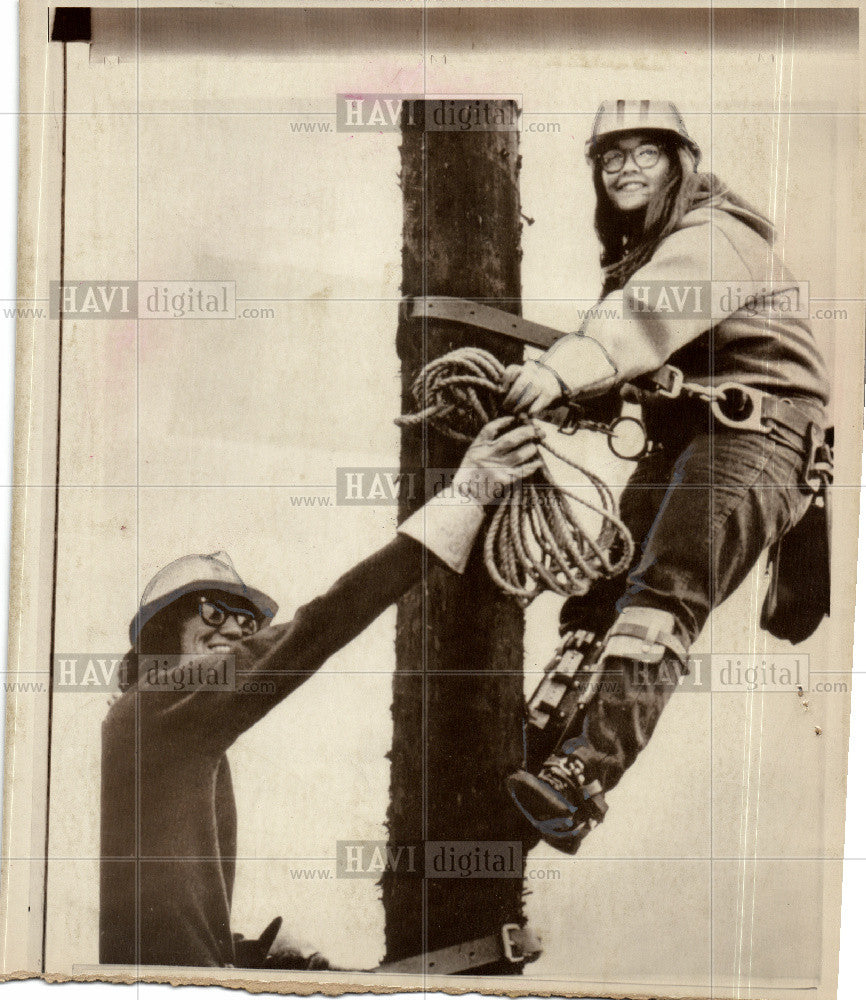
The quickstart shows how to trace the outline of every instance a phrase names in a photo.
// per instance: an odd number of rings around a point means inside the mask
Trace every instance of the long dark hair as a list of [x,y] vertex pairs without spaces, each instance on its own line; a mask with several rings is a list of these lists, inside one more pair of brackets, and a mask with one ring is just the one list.
[[175,655],[180,653],[181,629],[183,621],[196,611],[198,602],[198,592],[184,595],[159,612],[144,625],[139,634],[136,645],[127,655],[126,660],[127,666],[121,674],[119,686],[122,693],[138,681],[138,656],[156,656]]
[[258,610],[249,600],[214,589],[212,590],[194,591],[181,596],[161,610],[142,627],[136,645],[127,655],[126,660],[128,665],[122,673],[120,680],[120,690],[125,691],[138,680],[138,656],[168,656],[181,654],[182,630],[183,623],[198,612],[200,596],[204,595],[210,598],[229,600],[233,606],[249,611],[255,615],[260,615]]
[[637,270],[649,261],[662,241],[679,227],[686,213],[698,207],[720,208],[723,204],[740,210],[748,218],[743,220],[772,245],[774,235],[772,224],[762,214],[736,195],[714,173],[696,173],[694,155],[686,146],[665,136],[656,139],[667,155],[671,166],[667,180],[653,197],[642,213],[623,213],[613,205],[604,187],[600,159],[596,156],[593,166],[593,182],[596,194],[595,229],[602,245],[601,260],[603,279],[601,298],[623,287]]

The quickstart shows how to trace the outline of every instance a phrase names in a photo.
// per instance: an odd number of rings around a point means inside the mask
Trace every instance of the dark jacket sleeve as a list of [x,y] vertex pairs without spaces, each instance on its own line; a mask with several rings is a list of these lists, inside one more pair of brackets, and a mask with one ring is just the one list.
[[[333,654],[357,636],[389,606],[421,579],[423,562],[430,555],[416,540],[399,534],[396,538],[338,579],[328,591],[300,608],[290,623],[273,626],[235,644],[235,682],[233,690],[200,689],[188,692],[139,692],[141,721],[164,739],[174,734],[193,745],[197,740],[213,749],[224,749],[313,674]],[[215,656],[215,664],[225,657]]]

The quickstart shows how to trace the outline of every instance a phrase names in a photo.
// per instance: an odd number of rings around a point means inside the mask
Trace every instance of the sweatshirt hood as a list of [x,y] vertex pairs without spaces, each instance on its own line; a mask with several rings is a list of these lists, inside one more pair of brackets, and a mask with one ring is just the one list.
[[696,174],[697,186],[690,205],[691,210],[703,208],[724,211],[749,227],[772,246],[776,235],[775,229],[771,221],[747,202],[735,194],[713,174]]

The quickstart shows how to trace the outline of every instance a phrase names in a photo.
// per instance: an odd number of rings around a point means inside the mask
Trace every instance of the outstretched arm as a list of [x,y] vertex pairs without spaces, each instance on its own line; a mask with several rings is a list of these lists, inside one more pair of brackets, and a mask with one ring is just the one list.
[[389,606],[421,579],[427,561],[434,558],[459,573],[464,569],[483,517],[484,502],[501,493],[504,487],[539,468],[537,432],[528,423],[506,431],[514,418],[507,417],[488,423],[468,449],[450,490],[441,492],[402,524],[397,537],[340,577],[325,594],[300,607],[291,623],[269,627],[234,645],[236,677],[235,691],[199,690],[176,695],[148,694],[143,697],[153,710],[145,713],[153,725],[184,733],[184,739],[214,741],[226,747],[314,673],[333,654],[357,636]]

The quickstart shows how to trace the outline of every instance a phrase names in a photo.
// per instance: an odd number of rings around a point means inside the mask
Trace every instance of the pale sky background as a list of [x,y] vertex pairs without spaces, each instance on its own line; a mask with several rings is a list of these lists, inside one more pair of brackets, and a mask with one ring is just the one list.
[[[64,341],[64,437],[56,651],[121,653],[142,586],[161,565],[185,552],[227,549],[243,577],[280,601],[280,621],[393,534],[393,508],[291,507],[291,498],[327,495],[337,466],[398,462],[399,370],[394,345],[400,276],[401,199],[397,134],[298,133],[293,123],[333,121],[336,92],[387,92],[519,94],[523,113],[521,193],[523,212],[536,221],[522,232],[524,315],[567,331],[598,293],[598,248],[591,227],[593,193],[582,150],[597,104],[608,97],[673,99],[716,173],[778,222],[785,260],[815,298],[853,298],[861,282],[845,265],[845,249],[856,244],[849,163],[856,138],[856,38],[825,14],[824,34],[809,33],[810,52],[763,23],[737,35],[733,18],[718,18],[711,50],[706,14],[680,12],[660,25],[620,11],[563,18],[553,41],[535,16],[519,24],[498,13],[494,25],[458,10],[428,22],[426,59],[405,17],[394,36],[350,34],[328,48],[311,21],[292,45],[269,30],[266,56],[253,55],[263,38],[236,30],[219,54],[153,54],[113,64],[88,60],[85,45],[70,49],[68,167],[67,278],[236,281],[237,295],[276,309],[274,320],[143,322],[136,326],[99,322],[69,324]],[[545,954],[526,974],[554,979],[645,981],[663,969],[673,984],[709,980],[711,936],[715,981],[811,983],[819,968],[822,879],[824,764],[833,735],[814,737],[825,705],[814,694],[808,716],[795,695],[723,695],[673,698],[648,749],[610,798],[610,814],[573,860],[539,847],[530,868],[558,871],[558,879],[530,881],[529,917],[547,941]],[[336,839],[382,838],[387,796],[394,613],[390,611],[236,745],[231,754],[240,824],[235,928],[256,935],[275,914],[340,964],[369,968],[381,959],[383,915],[373,882],[292,879],[291,870],[332,867]],[[107,698],[76,694],[54,699],[48,969],[97,961],[99,728]],[[791,650],[756,629],[764,582],[755,572],[702,635],[695,651],[772,654]],[[557,598],[535,602],[527,615],[527,673],[541,669],[556,639]],[[846,374],[845,344],[857,344],[863,313],[851,302],[848,321],[813,323],[839,379]],[[826,625],[808,645],[813,670],[829,657]],[[546,122],[560,131],[528,131]]]

